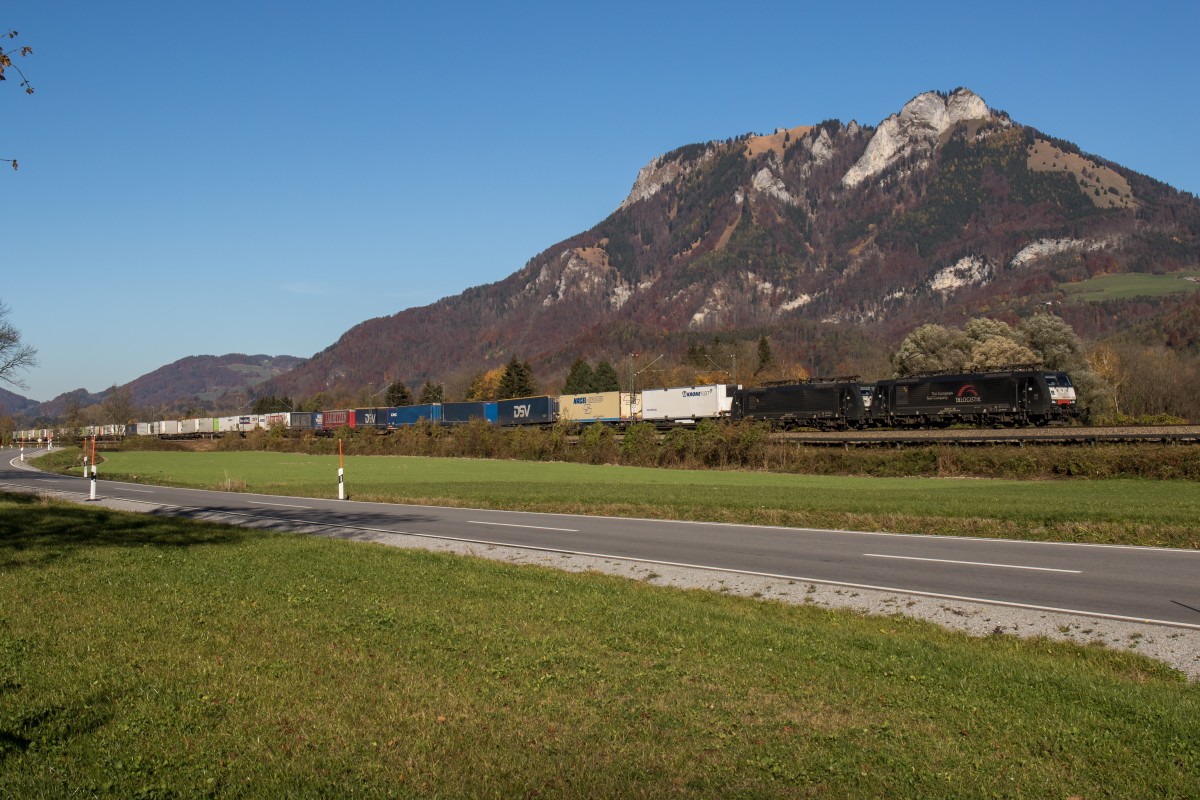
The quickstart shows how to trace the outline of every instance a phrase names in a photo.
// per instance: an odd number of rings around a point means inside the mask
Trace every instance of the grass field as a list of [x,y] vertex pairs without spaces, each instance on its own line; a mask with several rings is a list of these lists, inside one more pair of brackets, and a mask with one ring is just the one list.
[[1192,292],[1200,289],[1200,284],[1183,278],[1200,276],[1200,270],[1185,270],[1160,275],[1137,273],[1104,275],[1076,283],[1059,284],[1059,288],[1067,294],[1070,299],[1081,301],[1098,301],[1139,297],[1155,297],[1184,292]]
[[[1028,481],[984,479],[886,478],[789,475],[759,472],[695,471],[535,462],[403,457],[357,457],[346,460],[346,484],[353,499],[472,507],[966,535],[987,535],[1049,540],[1200,547],[1200,483],[1184,481],[1114,480]],[[107,453],[100,469],[102,477],[182,486],[336,498],[337,457],[280,453],[236,452],[185,453],[132,451]],[[66,451],[59,464],[73,458]]]
[[0,495],[0,797],[632,797],[1200,797],[1200,687],[1143,658],[1093,647],[1000,637],[973,639],[925,623],[661,588],[599,575],[581,575],[310,537],[281,535]]

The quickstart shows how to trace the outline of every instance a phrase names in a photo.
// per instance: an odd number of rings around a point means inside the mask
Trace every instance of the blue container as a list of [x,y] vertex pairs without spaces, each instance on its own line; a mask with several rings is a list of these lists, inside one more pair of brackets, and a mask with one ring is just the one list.
[[389,413],[394,409],[386,408],[372,408],[370,409],[357,409],[354,413],[354,428],[386,428],[388,424]]
[[315,419],[317,415],[312,412],[293,412],[291,415],[290,426],[292,429],[307,430],[312,430],[320,427],[320,422]]
[[387,426],[392,428],[416,425],[420,420],[428,420],[435,424],[442,421],[442,404],[423,404],[421,405],[404,406],[388,409]]
[[442,404],[442,423],[447,424],[461,424],[477,418],[493,423],[498,421],[497,402],[457,402]]
[[532,425],[546,425],[553,424],[558,418],[558,398],[547,396],[531,397],[501,400],[497,402],[498,420],[500,425],[505,426]]

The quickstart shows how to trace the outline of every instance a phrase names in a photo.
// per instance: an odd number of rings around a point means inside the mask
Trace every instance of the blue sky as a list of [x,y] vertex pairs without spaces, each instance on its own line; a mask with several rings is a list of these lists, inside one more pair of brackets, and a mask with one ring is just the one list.
[[13,79],[0,85],[0,157],[19,159],[19,171],[0,170],[4,198],[0,299],[42,363],[24,374],[29,396],[43,401],[73,388],[105,389],[188,355],[240,352],[310,356],[355,324],[506,277],[543,249],[602,220],[625,198],[641,165],[682,144],[835,119],[875,125],[921,91],[967,86],[1017,120],[1192,193],[1200,193],[1195,137],[1200,128],[1200,64],[1193,53],[1200,3],[776,3],[654,2],[435,3],[209,0],[205,2],[8,0],[0,13],[0,28],[18,30],[35,54],[18,62],[37,90],[24,96]]

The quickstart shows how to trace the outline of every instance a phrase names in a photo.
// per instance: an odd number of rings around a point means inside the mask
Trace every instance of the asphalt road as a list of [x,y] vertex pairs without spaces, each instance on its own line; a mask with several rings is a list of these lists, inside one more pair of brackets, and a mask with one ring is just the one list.
[[[460,541],[740,573],[866,589],[879,589],[953,599],[1200,629],[1200,551],[929,536],[547,514],[370,503],[171,488],[99,480],[96,495],[164,507],[170,513],[187,516],[218,513],[235,516],[255,526],[291,530],[315,526],[343,532],[362,531]],[[17,450],[0,451],[0,488],[89,494],[89,481],[36,471],[19,461]]]

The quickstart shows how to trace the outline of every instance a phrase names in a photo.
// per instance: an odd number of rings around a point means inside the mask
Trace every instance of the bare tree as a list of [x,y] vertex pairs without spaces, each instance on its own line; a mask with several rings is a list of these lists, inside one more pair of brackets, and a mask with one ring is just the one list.
[[21,334],[8,320],[9,308],[0,301],[0,380],[13,386],[24,389],[28,386],[16,376],[16,371],[37,366],[36,351],[32,346],[21,343]]
[[[6,50],[0,45],[0,81],[8,80],[5,74],[6,69],[13,71],[19,76],[19,86],[28,94],[33,94],[33,88],[19,67],[13,61],[11,57],[15,54],[22,57],[32,54],[32,48],[28,46],[22,46]],[[3,34],[0,38],[6,38],[11,41],[19,35],[16,31],[11,30]],[[18,168],[18,161],[14,158],[4,158],[0,160],[10,163],[14,170]]]
[[101,404],[101,408],[106,424],[124,425],[136,420],[137,412],[133,404],[131,391],[127,386],[118,388],[114,385],[109,390]]

